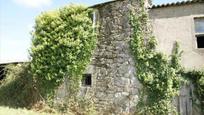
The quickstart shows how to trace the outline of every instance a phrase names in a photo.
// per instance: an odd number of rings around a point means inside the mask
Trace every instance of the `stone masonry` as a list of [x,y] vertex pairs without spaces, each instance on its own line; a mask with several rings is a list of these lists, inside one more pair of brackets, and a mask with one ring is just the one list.
[[99,33],[97,47],[94,54],[91,64],[87,69],[86,73],[92,74],[92,87],[82,87],[81,91],[82,95],[89,96],[94,102],[100,114],[113,114],[117,115],[122,114],[129,114],[133,113],[137,104],[139,96],[139,89],[142,87],[136,77],[135,68],[134,63],[129,44],[131,33],[131,28],[129,22],[129,13],[131,9],[137,10],[137,9],[141,8],[139,4],[138,0],[121,0],[106,4],[96,7],[96,21],[100,24]]
[[[129,43],[131,37],[132,31],[131,27],[129,23],[129,13],[132,9],[136,12],[141,9],[140,2],[142,0],[116,0],[114,1],[105,3],[93,6],[95,10],[94,15],[94,22],[99,23],[99,32],[97,46],[95,50],[90,64],[87,68],[85,74],[91,75],[91,85],[83,85],[81,86],[79,95],[82,97],[85,97],[93,101],[99,114],[102,115],[133,115],[136,109],[136,106],[139,100],[140,92],[142,87],[138,80],[136,76],[136,72],[135,63],[131,54]],[[192,85],[188,86],[183,86],[180,91],[180,97],[175,97],[174,104],[177,108],[178,112],[183,115],[199,114],[199,111],[198,111],[192,107],[192,102],[190,98],[190,95],[193,89]],[[151,9],[149,13],[151,21],[153,21],[151,24],[146,26],[144,32],[145,30],[148,39],[148,34],[151,30],[151,25],[153,25],[154,34],[157,29],[154,24],[156,22],[152,16],[158,16],[151,12],[155,11]],[[62,98],[66,95],[65,82],[59,90],[57,96],[59,99]],[[151,0],[145,0],[145,6],[146,8],[151,4]],[[172,50],[167,43],[168,50]],[[165,31],[160,35],[166,35]],[[159,14],[162,11],[158,10]],[[159,35],[162,30],[159,30]],[[167,39],[170,40],[176,40],[172,39]],[[171,45],[173,46],[173,42]]]

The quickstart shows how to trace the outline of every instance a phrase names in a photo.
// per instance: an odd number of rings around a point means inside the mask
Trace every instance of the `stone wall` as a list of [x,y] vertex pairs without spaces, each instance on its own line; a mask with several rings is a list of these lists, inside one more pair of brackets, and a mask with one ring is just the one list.
[[[131,33],[131,27],[129,23],[129,14],[131,9],[136,11],[141,8],[139,0],[115,0],[117,1],[110,2],[100,5],[93,6],[95,10],[94,15],[94,22],[97,22],[99,25],[99,33],[98,37],[97,46],[95,50],[90,64],[87,68],[85,74],[91,74],[92,78],[91,86],[87,86],[81,85],[79,96],[93,101],[97,110],[99,114],[104,115],[115,115],[134,114],[137,103],[138,102],[141,85],[136,77],[135,65],[131,52],[129,44]],[[68,81],[67,83],[65,79],[65,82],[61,85],[57,91],[56,102],[63,102],[65,97],[69,94],[66,89]],[[146,8],[149,0],[146,0]]]
[[141,8],[137,0],[122,0],[96,7],[96,18],[100,25],[99,32],[97,47],[96,49],[90,66],[88,67],[86,72],[92,74],[92,87],[82,87],[81,91],[81,95],[89,96],[95,103],[96,107],[100,114],[117,114],[115,115],[124,114],[133,114],[136,105],[138,101],[139,91],[141,87],[140,83],[136,78],[133,58],[130,52],[129,44],[131,32],[131,28],[129,24],[129,13],[131,9],[137,10]]
[[[116,115],[133,114],[138,101],[141,87],[142,87],[136,77],[135,67],[129,44],[131,33],[131,27],[129,23],[129,18],[128,18],[130,10],[135,10],[136,13],[141,7],[140,6],[139,0],[117,0],[117,1],[105,3],[101,5],[94,6],[95,10],[94,17],[94,22],[98,22],[99,26],[99,34],[98,38],[97,47],[95,51],[91,62],[86,71],[87,74],[91,74],[92,78],[91,86],[86,86],[82,85],[80,91],[80,96],[85,97],[93,101],[99,114],[109,115],[110,114]],[[180,41],[182,46],[181,47],[184,51],[185,58],[190,55],[187,55],[194,51],[196,51],[192,53],[199,53],[203,52],[195,49],[192,50],[192,46],[188,45],[192,43],[192,36],[192,32],[189,32],[190,29],[185,29],[189,22],[190,21],[185,22],[187,18],[192,20],[193,18],[187,15],[191,14],[186,14],[181,11],[176,12],[168,8],[167,9],[163,8],[159,9],[150,9],[149,13],[152,21],[153,28],[154,34],[159,41],[158,49],[167,54],[171,54],[172,48],[175,41]],[[181,87],[180,97],[176,97],[174,103],[181,115],[186,115],[199,114],[199,111],[198,111],[192,107],[192,103],[191,96],[193,89],[192,85],[186,86]],[[57,97],[62,98],[66,95],[65,83],[60,89]],[[192,67],[190,60],[187,65],[185,61],[187,60],[183,59],[183,65],[186,67]],[[204,10],[196,12],[198,11],[194,9],[192,10],[196,15]],[[151,28],[150,25],[147,25],[147,35]],[[145,7],[149,6],[148,1],[150,0],[146,0]],[[196,55],[198,57],[191,59],[204,58]],[[172,7],[178,10],[180,8]],[[180,32],[176,35],[175,32]],[[171,14],[172,18],[168,15]],[[185,8],[189,10],[191,9]],[[201,62],[199,59],[199,63]]]

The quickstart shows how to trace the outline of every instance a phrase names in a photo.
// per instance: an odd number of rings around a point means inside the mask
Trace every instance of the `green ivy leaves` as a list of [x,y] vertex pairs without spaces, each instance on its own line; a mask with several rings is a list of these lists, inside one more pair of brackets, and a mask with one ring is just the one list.
[[138,104],[143,106],[139,108],[141,114],[162,115],[166,115],[170,113],[172,113],[172,103],[171,103],[174,96],[178,94],[178,92],[180,84],[180,73],[182,69],[179,63],[180,61],[181,52],[177,49],[179,48],[178,43],[176,43],[176,46],[173,52],[171,59],[169,59],[163,54],[155,50],[157,44],[156,39],[152,36],[149,37],[151,38],[147,38],[145,34],[147,29],[148,19],[146,12],[143,6],[140,11],[137,12],[140,12],[136,14],[135,15],[133,11],[130,16],[130,20],[133,31],[132,38],[130,42],[130,46],[132,50],[132,54],[134,55],[136,68],[136,75],[139,80],[143,85],[146,98],[142,97],[144,100],[140,101],[145,104]]
[[32,61],[31,64],[31,70],[35,78],[39,83],[41,85],[46,87],[43,91],[44,95],[54,91],[55,88],[62,82],[65,77],[68,77],[68,79],[78,79],[78,81],[75,80],[75,83],[71,83],[74,84],[79,85],[79,81],[82,73],[89,62],[96,44],[96,35],[94,32],[92,17],[89,15],[92,14],[92,10],[87,8],[83,6],[71,5],[64,7],[57,10],[43,13],[36,18],[35,30],[33,33],[31,52]]

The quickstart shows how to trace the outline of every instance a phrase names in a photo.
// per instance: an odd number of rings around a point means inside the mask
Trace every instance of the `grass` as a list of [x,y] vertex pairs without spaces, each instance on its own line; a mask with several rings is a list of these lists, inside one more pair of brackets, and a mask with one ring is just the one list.
[[23,109],[16,109],[5,107],[0,107],[0,115],[59,115],[57,114],[45,113],[35,112],[31,110]]

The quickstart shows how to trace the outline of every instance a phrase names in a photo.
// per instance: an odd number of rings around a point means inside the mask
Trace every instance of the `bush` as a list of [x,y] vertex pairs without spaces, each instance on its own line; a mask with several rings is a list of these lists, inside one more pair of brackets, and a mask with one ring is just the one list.
[[51,108],[43,101],[38,101],[42,99],[41,98],[38,91],[35,86],[35,83],[33,82],[32,75],[29,71],[30,71],[30,67],[29,63],[24,63],[20,64],[11,64],[6,66],[6,75],[5,79],[3,79],[2,83],[0,86],[0,106],[8,106],[14,108],[26,108],[34,110],[40,112],[38,113],[34,112],[23,109],[13,109],[5,107],[0,107],[0,113],[3,114],[16,115],[17,113],[19,114],[32,115],[39,115],[40,113],[43,115],[57,113],[55,110],[59,111],[60,113],[72,115],[78,114],[85,115],[92,115],[95,113],[95,109],[93,103],[87,99],[77,98],[74,101],[73,99],[68,102],[63,102],[59,104],[54,105],[55,108]]
[[21,63],[23,64],[19,64],[15,65],[13,64],[6,66],[6,75],[5,79],[3,79],[2,83],[0,86],[0,105],[12,107],[29,107],[39,99],[38,92],[37,94],[36,90],[33,85],[33,82],[31,74],[29,72],[29,68],[30,68],[28,63]]

